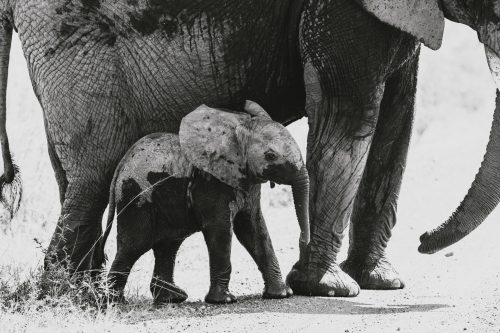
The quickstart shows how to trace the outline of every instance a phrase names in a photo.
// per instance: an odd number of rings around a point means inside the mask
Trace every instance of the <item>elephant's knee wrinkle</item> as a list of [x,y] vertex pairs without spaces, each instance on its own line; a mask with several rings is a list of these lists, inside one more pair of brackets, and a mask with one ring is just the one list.
[[377,124],[378,116],[378,111],[373,108],[359,112],[358,114],[355,113],[349,117],[345,120],[347,129],[347,132],[351,138],[356,139],[364,139],[372,137],[375,132]]
[[[327,115],[323,112],[323,117],[315,118],[309,120],[309,127],[310,129],[308,143],[322,142],[334,140],[338,140],[343,138],[355,140],[363,140],[367,138],[371,138],[375,133],[378,121],[379,111],[379,107],[377,103],[354,103],[350,101],[342,101],[337,108],[329,111]],[[321,136],[320,140],[313,139]]]

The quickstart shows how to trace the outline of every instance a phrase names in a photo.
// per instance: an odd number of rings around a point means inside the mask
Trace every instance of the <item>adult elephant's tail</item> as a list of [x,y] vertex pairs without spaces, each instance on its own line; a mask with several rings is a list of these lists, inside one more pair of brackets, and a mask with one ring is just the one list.
[[12,160],[6,128],[6,95],[8,76],[9,59],[12,36],[12,27],[9,23],[1,22],[4,23],[0,27],[0,144],[2,152],[3,164],[4,169],[3,173],[0,177],[0,201],[6,208],[10,212],[11,219],[17,211],[21,202],[22,192],[22,185],[19,170]]

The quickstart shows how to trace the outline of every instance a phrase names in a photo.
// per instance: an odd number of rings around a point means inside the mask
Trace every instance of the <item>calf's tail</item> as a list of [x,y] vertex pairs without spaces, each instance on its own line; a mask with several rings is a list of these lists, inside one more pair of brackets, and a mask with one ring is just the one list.
[[103,234],[98,243],[94,252],[94,267],[103,267],[106,260],[105,251],[105,245],[108,237],[111,230],[116,208],[115,195],[115,191],[116,183],[120,170],[122,166],[122,162],[120,162],[115,171],[113,177],[110,187],[108,206],[108,215],[107,220],[106,227]]

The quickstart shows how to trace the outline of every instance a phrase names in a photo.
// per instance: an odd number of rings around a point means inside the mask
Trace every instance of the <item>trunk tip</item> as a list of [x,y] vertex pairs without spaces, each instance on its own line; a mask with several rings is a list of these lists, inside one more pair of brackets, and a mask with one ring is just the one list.
[[421,244],[418,247],[418,252],[422,253],[423,254],[430,254],[429,249],[429,245],[428,240],[429,236],[429,232],[427,231],[421,235],[419,239]]
[[436,251],[430,249],[429,245],[425,243],[421,243],[418,247],[418,252],[422,254],[432,254],[436,252]]
[[449,245],[446,241],[440,234],[433,231],[427,231],[420,236],[420,244],[418,248],[418,252],[425,254],[433,254],[441,250]]
[[309,232],[303,232],[305,231],[301,232],[299,242],[305,246],[307,246],[309,244],[310,240],[310,236]]
[[424,233],[420,236],[420,245],[418,248],[418,252],[426,254],[432,254],[437,252],[457,242],[463,238],[471,232],[467,230],[467,231],[460,230],[454,226],[453,218],[444,223],[440,226],[432,230],[428,231]]

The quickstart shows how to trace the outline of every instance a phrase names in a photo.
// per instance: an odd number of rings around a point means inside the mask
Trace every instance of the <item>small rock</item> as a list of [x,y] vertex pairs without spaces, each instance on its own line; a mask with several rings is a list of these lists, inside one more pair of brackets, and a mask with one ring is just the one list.
[[446,257],[450,257],[454,255],[454,252],[451,251],[451,252],[446,253],[445,256]]

